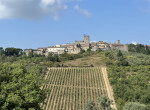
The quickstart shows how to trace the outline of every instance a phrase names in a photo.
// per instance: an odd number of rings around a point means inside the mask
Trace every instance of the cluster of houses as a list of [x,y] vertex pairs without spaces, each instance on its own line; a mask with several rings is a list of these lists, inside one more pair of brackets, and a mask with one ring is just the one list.
[[85,50],[85,51],[90,48],[92,50],[90,51],[105,50],[115,50],[128,51],[128,44],[121,44],[119,39],[117,43],[109,43],[101,41],[97,42],[91,42],[90,44],[90,39],[89,35],[84,35],[84,40],[82,41],[74,41],[76,42],[71,44],[69,43],[65,44],[67,45],[62,45],[50,46],[45,48],[31,49],[25,49],[24,51],[26,55],[29,55],[30,53],[35,54],[39,54],[47,56],[49,52],[50,53],[57,54],[61,54],[65,52],[67,52],[69,54],[78,54],[81,50]]

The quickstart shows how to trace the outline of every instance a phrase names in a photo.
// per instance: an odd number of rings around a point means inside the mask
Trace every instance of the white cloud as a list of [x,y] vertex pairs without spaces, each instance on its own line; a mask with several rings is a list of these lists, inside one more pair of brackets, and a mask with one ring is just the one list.
[[62,11],[67,9],[67,7],[63,2],[62,4],[62,0],[0,0],[0,19],[11,19],[15,18],[32,19],[36,19],[41,18],[46,16],[50,16],[54,18],[55,20],[59,19],[59,13]]
[[52,5],[57,1],[53,0],[43,0],[41,1],[43,5]]
[[[84,0],[0,0],[0,19],[12,19],[16,18],[23,19],[38,19],[49,16],[52,17],[53,17],[54,20],[58,20],[60,17],[60,13],[65,10],[67,10],[68,6],[66,4],[70,2],[81,2]],[[88,17],[92,16],[91,15],[88,11],[79,7],[79,5],[75,5],[74,8],[76,10],[80,13]]]
[[137,45],[138,43],[134,41],[132,41],[132,44]]
[[75,5],[74,8],[76,10],[80,13],[88,17],[91,17],[91,14],[88,10],[82,9],[78,6],[80,5]]

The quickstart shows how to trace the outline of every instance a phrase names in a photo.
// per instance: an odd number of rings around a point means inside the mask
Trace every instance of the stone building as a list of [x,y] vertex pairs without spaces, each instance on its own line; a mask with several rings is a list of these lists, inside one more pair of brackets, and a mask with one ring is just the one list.
[[102,50],[115,50],[128,51],[128,44],[120,44],[120,40],[119,39],[117,43],[109,43],[102,41],[96,42],[92,42],[91,45],[92,51],[96,51],[97,49]]
[[61,54],[65,52],[66,50],[67,52],[67,48],[59,45],[60,46],[57,45],[55,46],[50,46],[47,48],[47,52],[50,53],[57,54]]
[[33,49],[25,49],[24,52],[27,56],[31,53],[33,53]]
[[84,40],[82,41],[74,41],[76,42],[71,44],[69,43],[65,45],[62,45],[50,46],[46,48],[30,49],[26,49],[23,51],[27,54],[25,55],[29,55],[29,53],[38,54],[39,54],[43,55],[48,56],[48,53],[59,54],[63,54],[61,53],[67,52],[69,54],[78,54],[82,49],[86,51],[87,49],[91,48],[92,51],[101,50],[115,50],[128,51],[128,45],[126,44],[120,44],[120,40],[119,39],[117,43],[108,43],[103,41],[95,42],[91,42],[90,44],[90,40],[89,35],[84,35]]
[[110,49],[113,50],[119,50],[124,51],[128,51],[128,44],[120,44],[120,40],[118,40],[118,43],[110,43],[109,46],[110,44]]
[[67,49],[67,53],[70,54],[78,54],[80,52],[81,48],[81,46],[77,44],[67,44],[65,45]]
[[90,43],[89,36],[88,35],[84,35],[84,40],[82,41],[74,41],[76,42],[72,44],[68,43],[65,45],[64,45],[67,49],[68,54],[77,54],[82,50],[80,49],[86,50],[90,48]]
[[95,51],[99,50],[98,44],[95,42],[91,42],[90,45],[91,51]]
[[90,42],[89,35],[84,35],[84,40],[82,41],[75,41],[75,43],[76,45],[81,47],[81,48],[85,50],[89,49],[90,45]]
[[37,50],[41,51],[42,53],[42,55],[48,56],[47,48],[46,47],[44,48],[38,48]]
[[147,46],[150,50],[150,45],[148,45]]
[[37,49],[33,49],[32,53],[33,51],[33,54],[43,55],[43,51]]
[[36,49],[43,52],[41,53],[45,53],[47,50],[47,48],[40,48]]
[[101,50],[109,50],[110,46],[109,43],[103,41],[99,41],[98,43],[97,41],[98,48]]

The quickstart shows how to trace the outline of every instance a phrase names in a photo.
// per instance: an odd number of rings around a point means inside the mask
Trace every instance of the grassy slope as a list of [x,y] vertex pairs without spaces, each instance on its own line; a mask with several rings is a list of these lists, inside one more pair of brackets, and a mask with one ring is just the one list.
[[88,66],[93,65],[94,67],[105,66],[106,61],[110,60],[109,59],[105,57],[104,52],[99,52],[101,53],[97,53],[93,55],[89,56],[88,56],[74,60],[61,62],[63,63],[63,64],[68,66],[71,67],[77,66],[81,67],[84,66]]

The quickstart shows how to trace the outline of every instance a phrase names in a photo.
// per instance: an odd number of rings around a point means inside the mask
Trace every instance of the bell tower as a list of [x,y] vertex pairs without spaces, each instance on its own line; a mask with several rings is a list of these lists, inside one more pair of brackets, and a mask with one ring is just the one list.
[[84,43],[89,45],[90,41],[89,39],[89,35],[85,35],[84,33]]

